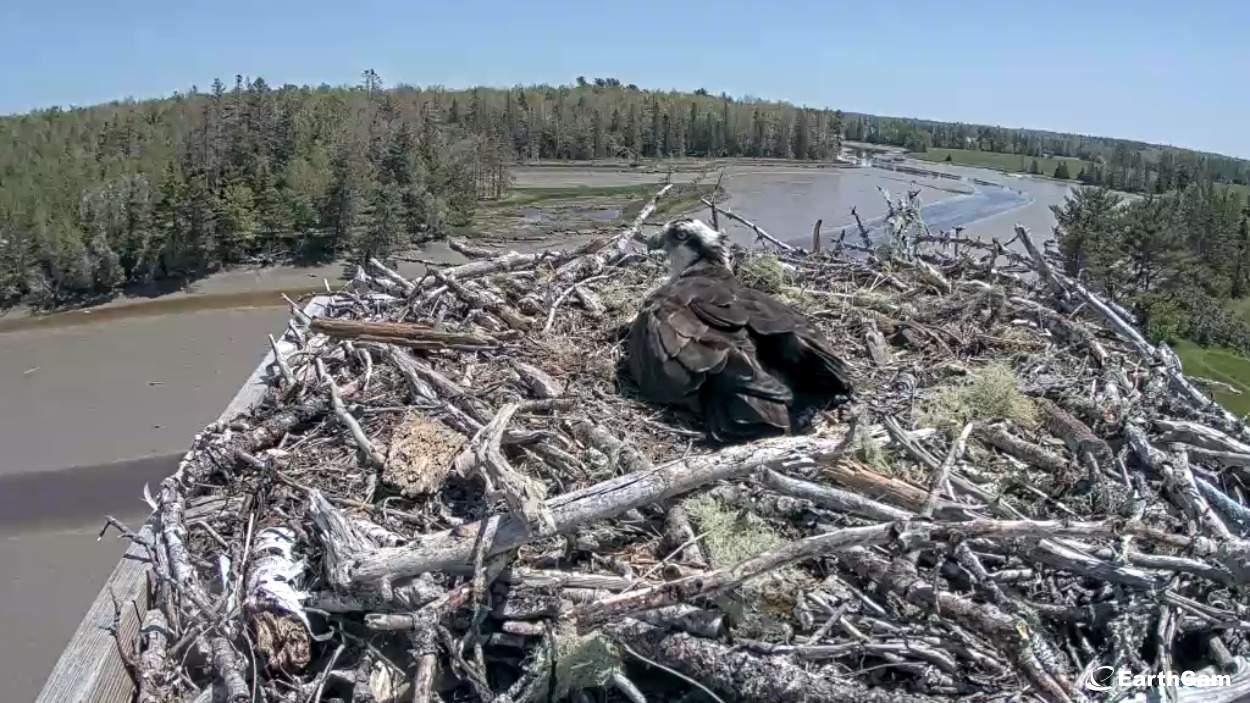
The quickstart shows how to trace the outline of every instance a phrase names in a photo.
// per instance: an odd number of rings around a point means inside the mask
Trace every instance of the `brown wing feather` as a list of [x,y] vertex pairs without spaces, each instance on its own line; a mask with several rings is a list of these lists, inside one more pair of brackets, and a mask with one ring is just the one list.
[[832,346],[820,331],[814,327],[803,314],[762,291],[738,286],[738,296],[749,317],[747,325],[757,342],[762,361],[769,366],[785,370],[794,391],[821,394],[850,393],[855,383],[854,372],[833,351]]
[[788,387],[758,363],[756,347],[747,327],[750,315],[738,302],[734,286],[709,278],[684,278],[665,286],[643,307],[630,333],[630,370],[644,395],[654,402],[685,405],[704,412],[712,435],[727,439],[789,430],[788,406],[793,397]]

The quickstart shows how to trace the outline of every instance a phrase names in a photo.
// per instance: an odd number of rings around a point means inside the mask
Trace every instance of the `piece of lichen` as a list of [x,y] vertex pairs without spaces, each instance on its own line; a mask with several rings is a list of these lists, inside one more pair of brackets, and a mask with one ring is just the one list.
[[1000,362],[994,362],[973,373],[965,382],[941,387],[931,400],[925,404],[921,420],[923,424],[934,426],[949,431],[957,431],[969,421],[1009,420],[1023,427],[1033,427],[1038,422],[1034,402],[1020,391],[1017,378],[1010,367]]
[[571,691],[604,687],[612,674],[621,669],[621,657],[617,647],[610,639],[596,632],[582,637],[571,627],[562,627],[555,633],[556,664],[555,669],[557,698],[562,699]]
[[697,524],[702,537],[701,543],[712,566],[716,568],[728,568],[762,553],[779,547],[783,541],[758,515],[735,510],[725,506],[716,498],[703,494],[687,500],[684,505],[689,515]]
[[[701,535],[701,542],[710,565],[716,568],[728,568],[782,546],[786,540],[756,514],[735,510],[707,494],[685,500],[684,507]],[[781,641],[790,635],[790,629],[786,621],[795,604],[795,595],[804,591],[802,583],[809,578],[797,568],[785,567],[751,580],[717,599],[717,604],[743,636],[771,641]]]
[[856,438],[854,448],[854,455],[860,461],[888,475],[893,475],[893,471],[883,444],[864,432],[860,432]]

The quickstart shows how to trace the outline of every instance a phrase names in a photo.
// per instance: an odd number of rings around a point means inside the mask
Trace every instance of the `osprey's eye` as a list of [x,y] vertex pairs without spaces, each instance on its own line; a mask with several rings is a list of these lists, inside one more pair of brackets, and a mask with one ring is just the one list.
[[674,230],[674,234],[675,238],[679,241],[685,241],[688,237],[688,233],[684,230],[676,229],[678,230]]

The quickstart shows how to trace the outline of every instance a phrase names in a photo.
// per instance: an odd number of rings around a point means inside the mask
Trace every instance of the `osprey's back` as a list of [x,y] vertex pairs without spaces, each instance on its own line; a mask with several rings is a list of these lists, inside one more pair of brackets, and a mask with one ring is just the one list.
[[793,431],[798,417],[808,407],[823,405],[852,392],[852,374],[815,327],[798,311],[762,292],[743,286],[731,273],[718,233],[697,220],[679,220],[667,226],[654,242],[666,249],[673,267],[673,279],[649,297],[631,328],[629,342],[629,369],[644,396],[654,402],[682,406],[702,415],[710,434],[718,440],[730,441]]

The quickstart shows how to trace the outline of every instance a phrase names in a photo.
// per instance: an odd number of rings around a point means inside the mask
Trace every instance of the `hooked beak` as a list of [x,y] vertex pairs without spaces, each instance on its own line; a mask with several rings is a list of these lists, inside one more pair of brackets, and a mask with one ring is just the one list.
[[646,238],[646,244],[648,251],[654,251],[662,249],[664,240],[663,234],[664,230],[660,230]]

